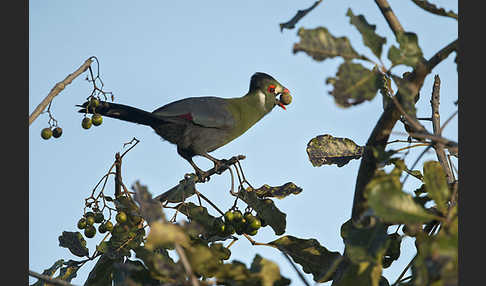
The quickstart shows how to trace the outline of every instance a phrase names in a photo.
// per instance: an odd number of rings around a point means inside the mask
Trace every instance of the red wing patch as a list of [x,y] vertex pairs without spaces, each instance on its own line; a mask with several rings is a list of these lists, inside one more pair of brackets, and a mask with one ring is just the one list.
[[184,114],[178,115],[178,117],[189,121],[193,121],[193,117],[192,117],[191,113],[188,113]]

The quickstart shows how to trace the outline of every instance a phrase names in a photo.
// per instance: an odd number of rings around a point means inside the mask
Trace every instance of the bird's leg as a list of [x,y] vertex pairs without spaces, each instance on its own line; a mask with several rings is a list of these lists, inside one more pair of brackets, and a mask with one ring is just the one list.
[[210,160],[214,163],[214,167],[213,169],[217,171],[218,174],[220,174],[225,170],[218,171],[219,168],[221,168],[221,166],[225,165],[225,161],[227,160],[219,160],[206,153],[201,155]]
[[196,174],[201,181],[204,182],[207,180],[209,180],[208,173],[199,168],[193,161],[190,157],[189,159],[186,160],[191,164],[194,169]]

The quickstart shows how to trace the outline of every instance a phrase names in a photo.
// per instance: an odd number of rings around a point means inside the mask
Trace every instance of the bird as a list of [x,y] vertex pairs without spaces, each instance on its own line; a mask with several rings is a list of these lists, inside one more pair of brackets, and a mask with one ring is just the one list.
[[209,175],[193,162],[193,156],[201,156],[213,161],[215,170],[225,162],[209,155],[209,153],[227,144],[240,136],[277,106],[285,110],[285,106],[278,96],[284,94],[290,95],[289,90],[268,74],[261,72],[256,72],[251,76],[248,93],[240,97],[224,98],[211,96],[191,97],[175,101],[167,104],[150,112],[130,106],[100,100],[98,106],[93,106],[87,101],[76,107],[81,107],[78,112],[88,114],[96,114],[138,124],[149,126],[163,139],[177,146],[177,151],[180,156],[189,162],[194,169],[198,177],[203,180]]

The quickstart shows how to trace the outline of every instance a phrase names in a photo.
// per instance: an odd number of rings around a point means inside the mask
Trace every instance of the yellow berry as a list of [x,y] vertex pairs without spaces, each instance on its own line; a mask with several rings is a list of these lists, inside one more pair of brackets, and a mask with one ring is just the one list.
[[45,128],[43,129],[42,129],[41,133],[41,137],[46,140],[50,138],[53,134],[51,129],[49,128]]

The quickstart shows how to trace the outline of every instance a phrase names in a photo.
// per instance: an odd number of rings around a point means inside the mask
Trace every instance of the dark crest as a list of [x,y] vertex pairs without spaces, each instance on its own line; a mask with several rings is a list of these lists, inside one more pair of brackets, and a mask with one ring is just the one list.
[[251,76],[249,92],[251,92],[261,87],[265,81],[269,81],[270,80],[275,81],[275,79],[271,76],[265,73],[259,72],[257,72]]

